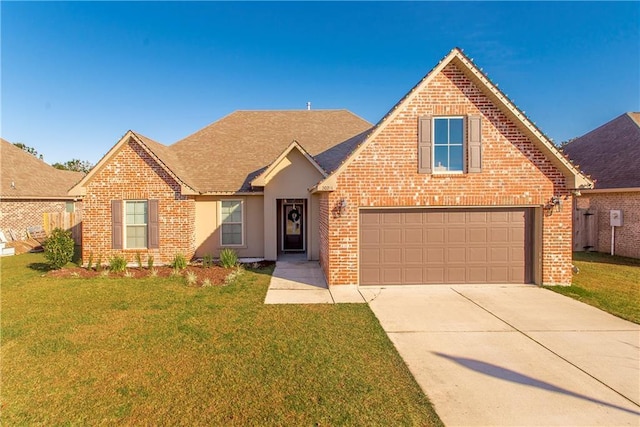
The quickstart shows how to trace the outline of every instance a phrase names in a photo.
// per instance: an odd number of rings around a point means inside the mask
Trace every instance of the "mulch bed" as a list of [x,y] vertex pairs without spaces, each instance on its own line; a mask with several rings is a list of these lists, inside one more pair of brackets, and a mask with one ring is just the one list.
[[[206,268],[199,265],[189,265],[186,269],[180,271],[180,276],[186,278],[189,273],[194,273],[197,280],[191,285],[201,287],[208,278],[209,284],[215,286],[224,284],[227,277],[235,269],[231,268],[227,269],[216,265]],[[72,277],[81,278],[94,278],[104,276],[108,268],[98,271],[81,267],[73,267],[56,270],[52,270],[47,273],[47,277],[66,278]],[[126,272],[118,272],[116,273],[109,271],[107,277],[120,278],[144,278],[153,277],[153,273],[148,268],[127,268]],[[155,277],[163,278],[170,277],[175,274],[173,268],[168,266],[159,266],[152,268],[155,272]],[[251,263],[245,266],[251,268],[264,268],[274,264],[275,262],[265,261],[255,263]]]

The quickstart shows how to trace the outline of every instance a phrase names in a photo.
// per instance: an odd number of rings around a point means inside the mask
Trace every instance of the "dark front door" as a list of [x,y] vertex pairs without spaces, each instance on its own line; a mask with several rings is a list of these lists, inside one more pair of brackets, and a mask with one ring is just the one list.
[[299,203],[292,203],[284,202],[282,212],[282,232],[283,230],[282,249],[284,251],[304,251],[304,238],[305,234],[304,225],[304,204],[302,201]]

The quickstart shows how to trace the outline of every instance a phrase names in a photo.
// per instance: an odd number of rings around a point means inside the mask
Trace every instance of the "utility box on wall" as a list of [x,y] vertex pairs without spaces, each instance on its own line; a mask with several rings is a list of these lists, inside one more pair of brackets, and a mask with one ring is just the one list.
[[610,225],[613,227],[618,227],[622,226],[623,223],[622,212],[621,210],[610,210]]

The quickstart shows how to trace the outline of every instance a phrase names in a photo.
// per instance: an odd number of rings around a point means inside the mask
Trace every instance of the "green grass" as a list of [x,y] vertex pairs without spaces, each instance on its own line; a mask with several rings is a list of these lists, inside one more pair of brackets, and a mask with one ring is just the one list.
[[574,257],[574,263],[579,269],[579,273],[573,275],[573,282],[571,287],[548,287],[554,291],[594,306],[622,318],[640,324],[640,260],[615,256],[599,253],[575,252]]
[[403,425],[442,425],[433,409],[366,304],[264,306],[263,302],[272,270],[247,271],[232,284],[222,287],[197,288],[185,286],[180,278],[132,278],[58,279],[43,276],[46,266],[41,255],[29,254],[2,259],[1,366],[2,425]]

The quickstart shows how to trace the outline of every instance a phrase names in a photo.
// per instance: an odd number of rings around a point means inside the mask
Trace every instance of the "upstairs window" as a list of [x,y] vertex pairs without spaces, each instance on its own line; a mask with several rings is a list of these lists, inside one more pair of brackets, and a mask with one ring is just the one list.
[[464,138],[464,121],[462,117],[438,117],[434,119],[433,134],[433,148],[434,152],[433,159],[433,172],[445,172],[462,173],[464,169],[464,152],[463,148]]
[[482,117],[478,115],[470,115],[466,116],[442,116],[438,117],[426,116],[420,116],[418,123],[418,173],[425,174],[454,174],[482,172]]

